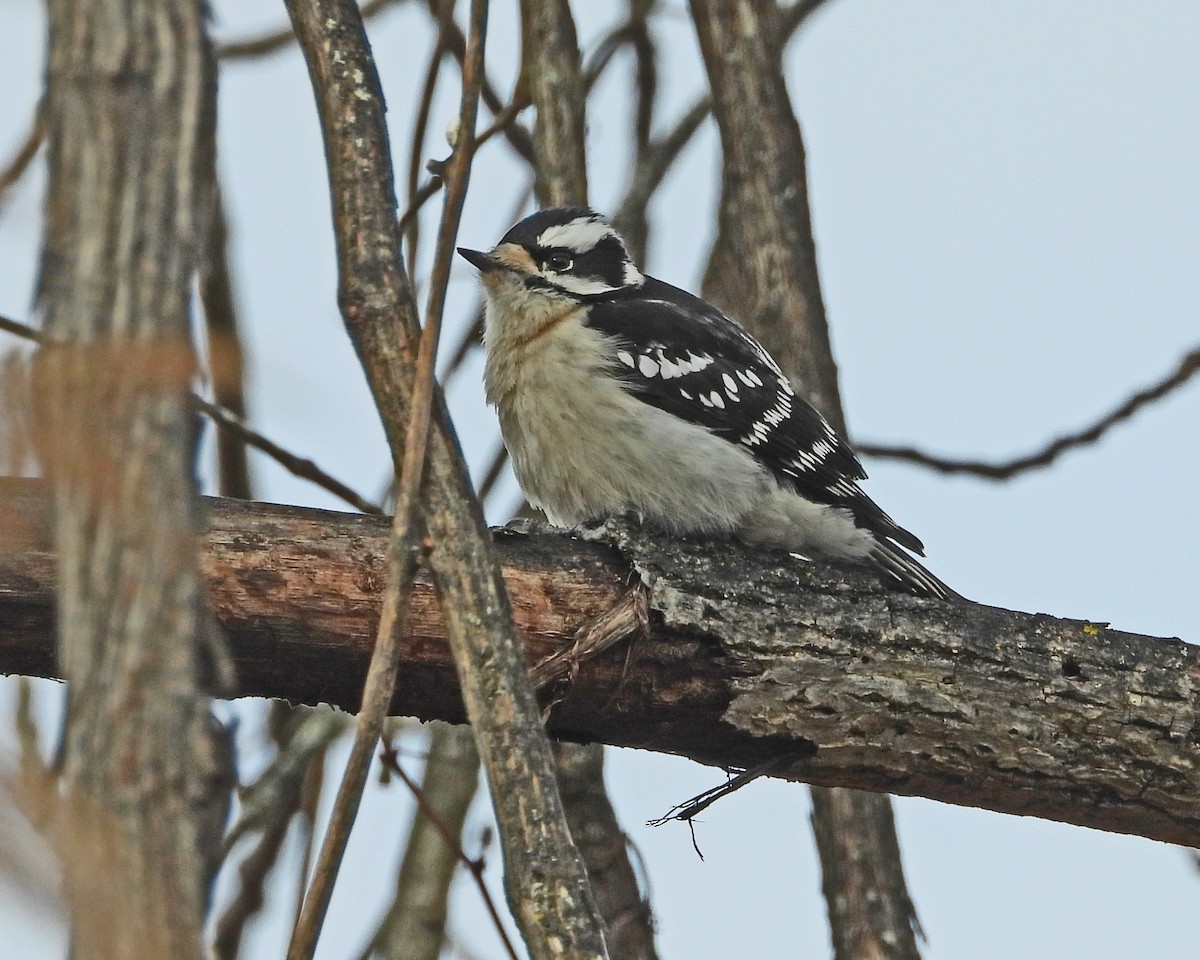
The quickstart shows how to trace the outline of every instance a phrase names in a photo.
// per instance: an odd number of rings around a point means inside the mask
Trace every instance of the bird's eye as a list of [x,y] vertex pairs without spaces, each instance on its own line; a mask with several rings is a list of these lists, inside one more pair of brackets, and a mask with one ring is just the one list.
[[565,255],[551,255],[545,259],[545,266],[550,270],[559,273],[569,271],[573,265],[573,260]]

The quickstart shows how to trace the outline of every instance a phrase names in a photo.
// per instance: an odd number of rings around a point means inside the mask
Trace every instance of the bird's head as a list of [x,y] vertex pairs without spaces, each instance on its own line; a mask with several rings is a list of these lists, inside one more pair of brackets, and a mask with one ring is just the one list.
[[491,296],[539,296],[568,301],[583,302],[641,286],[645,278],[629,256],[624,240],[607,221],[590,209],[578,207],[562,207],[540,210],[513,226],[489,253],[460,247],[458,252],[480,270],[481,277]]

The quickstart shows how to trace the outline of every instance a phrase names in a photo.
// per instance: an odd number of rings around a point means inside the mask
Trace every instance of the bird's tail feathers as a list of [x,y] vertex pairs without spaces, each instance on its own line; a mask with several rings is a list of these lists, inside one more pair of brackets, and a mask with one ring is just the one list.
[[923,565],[896,545],[885,541],[878,541],[869,554],[871,561],[884,575],[898,582],[915,595],[949,600],[961,600],[965,599],[928,570]]

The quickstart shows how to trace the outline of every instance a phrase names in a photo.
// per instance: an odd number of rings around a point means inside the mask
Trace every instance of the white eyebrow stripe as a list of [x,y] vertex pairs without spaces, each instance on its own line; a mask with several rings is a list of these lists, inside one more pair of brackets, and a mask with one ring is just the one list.
[[537,238],[537,245],[541,247],[564,247],[578,254],[586,253],[595,247],[599,242],[607,237],[617,235],[612,227],[601,220],[589,217],[578,217],[567,223],[546,228]]
[[613,292],[619,288],[599,280],[579,277],[569,274],[560,274],[543,278],[553,285],[565,291],[579,295],[586,296]]

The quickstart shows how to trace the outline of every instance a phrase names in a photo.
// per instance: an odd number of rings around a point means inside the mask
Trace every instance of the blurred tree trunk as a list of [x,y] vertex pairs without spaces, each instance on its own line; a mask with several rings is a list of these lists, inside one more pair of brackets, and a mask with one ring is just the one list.
[[[809,210],[803,141],[783,76],[781,19],[775,0],[691,0],[693,15],[710,82],[723,151],[722,186],[717,237],[705,276],[704,293],[744,322],[778,360],[801,393],[844,432],[845,423],[820,286]],[[916,960],[919,956],[914,930],[915,915],[905,882],[889,797],[856,793],[844,789],[812,787],[814,823],[836,960]]]
[[193,468],[195,430],[187,394],[194,366],[189,334],[189,299],[214,132],[215,73],[200,0],[91,1],[50,0],[47,110],[49,181],[39,299],[50,345],[40,357],[43,447],[55,487],[55,533],[59,554],[58,658],[70,687],[64,766],[71,802],[59,833],[78,958],[202,958],[201,935],[233,778],[228,738],[209,713],[209,690],[226,663],[205,614],[198,573],[198,509]]
[[[445,941],[449,891],[458,863],[457,852],[418,806],[414,813],[398,877],[396,894],[362,960],[375,956],[379,960],[439,960]],[[435,810],[447,832],[460,838],[472,799],[477,792],[479,759],[470,727],[434,723],[429,743],[429,753],[421,786],[427,802]]]

